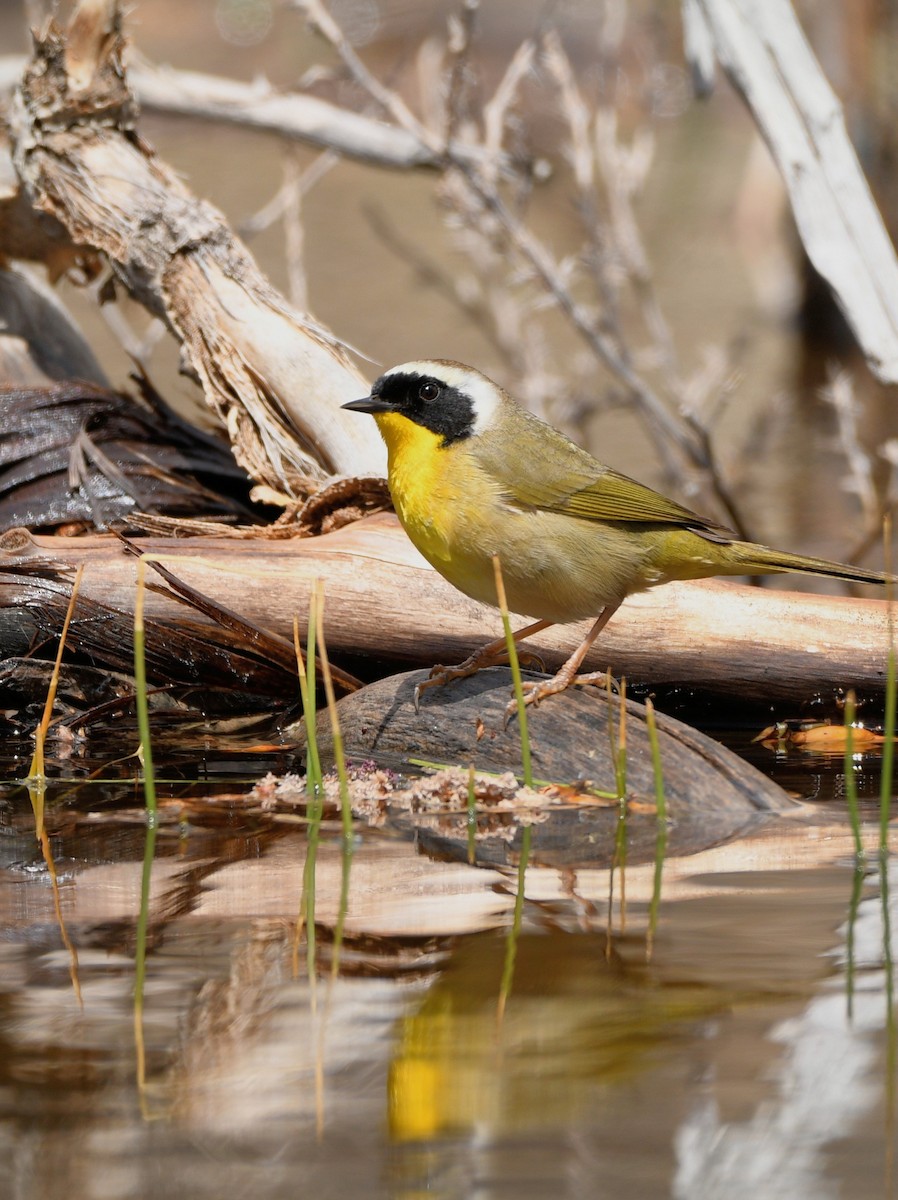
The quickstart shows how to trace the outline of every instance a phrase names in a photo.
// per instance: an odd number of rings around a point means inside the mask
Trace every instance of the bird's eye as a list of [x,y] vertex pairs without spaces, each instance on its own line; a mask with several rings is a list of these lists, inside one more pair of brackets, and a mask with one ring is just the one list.
[[419,399],[425,402],[431,402],[439,396],[441,390],[438,384],[431,380],[422,383],[419,388],[418,393]]

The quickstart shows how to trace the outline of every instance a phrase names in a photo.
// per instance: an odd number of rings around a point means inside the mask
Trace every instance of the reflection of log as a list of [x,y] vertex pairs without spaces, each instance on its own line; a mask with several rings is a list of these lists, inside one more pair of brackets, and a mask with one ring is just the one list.
[[[498,614],[460,595],[419,557],[392,516],[381,515],[317,538],[272,543],[213,538],[141,540],[145,552],[164,556],[167,567],[194,587],[253,622],[289,638],[295,614],[304,628],[311,584],[320,577],[326,588],[326,636],[332,651],[418,664],[459,661],[473,648],[501,632]],[[753,699],[799,699],[840,687],[880,688],[883,684],[888,640],[886,603],[764,590],[715,581],[667,585],[628,600],[603,634],[590,662],[636,681],[690,684]],[[132,609],[136,565],[110,538],[35,538],[27,550],[14,550],[14,535],[6,535],[0,570],[16,559],[57,567],[85,565],[83,593],[99,601]],[[577,642],[581,626],[558,626],[532,640],[550,666],[556,666]],[[149,614],[184,615],[173,603],[151,595],[147,597]]]

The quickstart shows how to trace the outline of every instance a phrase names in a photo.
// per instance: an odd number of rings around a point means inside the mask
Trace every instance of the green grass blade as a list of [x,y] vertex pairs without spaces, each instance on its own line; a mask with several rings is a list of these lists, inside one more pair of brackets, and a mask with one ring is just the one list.
[[152,871],[158,822],[157,815],[157,798],[152,751],[147,693],[144,613],[145,579],[145,563],[141,558],[137,565],[137,588],[135,600],[134,635],[134,655],[137,720],[147,823],[141,882],[140,907],[136,932],[134,1002],[134,1025],[138,1086],[142,1092],[146,1084],[146,1064],[143,1021],[147,942]]
[[668,835],[666,797],[657,727],[654,706],[650,698],[645,702],[646,718],[653,768],[656,808],[656,837],[652,896],[650,904],[648,928],[646,942],[646,958],[651,960],[660,909],[664,866]]
[[863,887],[866,875],[866,867],[861,853],[855,857],[847,923],[846,940],[846,969],[845,973],[846,989],[846,1008],[849,1021],[853,1020],[853,1011],[855,972],[855,929]]
[[613,713],[614,697],[612,676],[609,672],[606,678],[608,725],[610,744],[610,752],[615,778],[616,798],[618,802],[618,820],[615,831],[615,849],[609,874],[608,921],[606,944],[606,954],[610,954],[613,923],[614,883],[619,868],[620,874],[620,893],[619,908],[621,933],[626,927],[626,875],[627,843],[627,792],[626,721],[626,682],[623,678],[620,683],[619,700],[620,719],[616,730]]
[[144,609],[145,579],[145,564],[141,558],[137,565],[137,590],[135,602],[134,631],[134,655],[137,723],[140,749],[140,759],[143,769],[143,786],[146,810],[154,823],[157,812],[157,800],[150,731],[146,673]]
[[[887,603],[889,650],[887,663],[883,751],[880,784],[880,825],[879,846],[881,854],[888,852],[890,811],[893,781],[896,722],[896,665],[893,586],[890,581],[887,585]],[[888,512],[883,521],[884,563],[886,572],[891,576],[891,540],[892,526],[891,517]]]
[[523,689],[520,666],[506,598],[499,556],[494,554],[493,561],[497,596],[504,630],[517,708],[521,746],[523,781],[526,787],[534,787],[533,781],[527,710]]
[[845,740],[843,766],[845,785],[845,793],[851,829],[855,845],[855,856],[860,861],[864,855],[854,757],[854,726],[856,718],[856,697],[853,690],[849,690],[845,699],[844,712]]
[[513,984],[518,944],[522,927],[525,892],[526,871],[531,851],[532,825],[525,825],[522,831],[522,836],[517,875],[517,884],[512,924],[506,939],[506,947],[498,1001],[497,1020],[502,1023]]
[[469,766],[467,796],[467,856],[469,864],[474,865],[476,857],[477,809],[476,800],[475,777],[475,770],[473,766]]
[[882,852],[888,852],[890,824],[890,814],[894,769],[894,758],[896,723],[896,666],[896,656],[892,628],[890,600],[890,644],[887,667],[886,682],[886,696],[884,722],[884,737],[880,784],[880,824],[879,845]]
[[335,926],[331,970],[332,980],[337,975],[348,907],[349,887],[355,835],[342,735],[337,710],[335,693],[325,640],[322,603],[319,612],[318,647],[332,736],[334,760],[338,778],[342,832],[341,845],[341,887],[337,921]]
[[315,652],[319,614],[319,587],[313,587],[310,597],[306,640],[307,657],[304,663],[298,636],[298,625],[294,623],[294,645],[297,656],[299,687],[307,738],[306,767],[306,783],[308,828],[306,857],[303,867],[300,907],[294,932],[293,947],[293,976],[298,977],[299,946],[304,932],[306,937],[306,960],[312,1011],[316,1010],[317,942],[315,919],[316,870],[321,821],[323,813],[323,781],[317,743],[317,728]]
[[138,1088],[143,1091],[146,1085],[146,1060],[143,1021],[148,930],[152,872],[158,825],[152,820],[147,823],[141,880],[140,903],[136,932],[134,998],[134,1031],[136,1055],[136,1069]]
[[[898,1026],[896,1020],[894,986],[894,964],[891,939],[891,924],[889,858],[887,850],[882,849],[878,857],[880,894],[883,936],[883,965],[884,969],[886,1010],[885,1017],[886,1043],[885,1082],[887,1146],[887,1169],[890,1176],[893,1169],[894,1141],[892,1134],[895,1125],[896,1107],[896,1088],[898,1084]],[[892,1195],[891,1186],[885,1194]]]
[[[521,746],[523,781],[526,787],[533,789],[534,785],[526,705],[516,644],[511,625],[499,558],[494,554],[493,559],[497,596],[504,629],[517,709]],[[498,1002],[497,1019],[502,1022],[513,984],[518,942],[522,926],[526,876],[531,850],[532,826],[528,824],[523,827],[517,875],[517,886],[512,924],[506,940],[506,949]]]
[[[83,563],[78,569],[73,585],[60,637],[59,643],[41,720],[35,733],[35,749],[28,775],[28,781],[35,779],[43,780],[45,776],[44,747],[57,692],[60,670],[68,633],[81,583],[84,569]],[[35,811],[37,837],[42,837],[43,808],[41,804]]]

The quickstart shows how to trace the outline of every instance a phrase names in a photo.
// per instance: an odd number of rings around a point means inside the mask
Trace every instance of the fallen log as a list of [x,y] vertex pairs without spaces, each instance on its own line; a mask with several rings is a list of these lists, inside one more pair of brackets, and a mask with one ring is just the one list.
[[[291,638],[294,616],[304,631],[312,586],[320,578],[326,594],[325,628],[328,646],[335,657],[348,654],[399,664],[455,663],[502,631],[498,613],[463,596],[442,579],[416,552],[391,514],[381,514],[319,537],[281,541],[236,540],[225,537],[146,538],[137,543],[145,555],[158,558],[180,579],[248,621],[285,638]],[[887,602],[778,591],[709,580],[667,585],[626,600],[587,661],[592,669],[608,668],[632,682],[686,685],[746,699],[800,701],[850,687],[874,693],[884,686],[889,635]],[[12,569],[65,575],[84,565],[81,595],[131,614],[135,591],[135,561],[113,537],[34,537],[19,529],[0,538],[0,601],[7,610],[18,604]],[[552,670],[578,644],[586,626],[555,626],[527,642]],[[170,598],[149,593],[146,614],[173,622],[183,619],[183,609]],[[72,636],[77,637],[77,608]]]

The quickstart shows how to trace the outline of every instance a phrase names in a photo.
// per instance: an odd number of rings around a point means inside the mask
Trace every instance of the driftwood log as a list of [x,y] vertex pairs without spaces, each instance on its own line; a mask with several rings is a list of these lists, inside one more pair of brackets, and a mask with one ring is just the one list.
[[[290,639],[295,616],[305,631],[311,590],[316,580],[324,581],[326,641],[333,655],[359,655],[400,665],[455,663],[502,631],[498,613],[459,594],[418,555],[392,515],[382,514],[320,537],[268,542],[209,537],[186,539],[142,538],[138,545],[148,556],[160,558],[178,578],[254,624]],[[604,632],[587,663],[594,669],[608,668],[632,682],[686,685],[760,701],[799,701],[851,687],[874,693],[883,687],[889,640],[887,602],[775,591],[711,580],[667,585],[629,599]],[[102,536],[80,538],[34,537],[15,530],[0,540],[0,575],[20,564],[61,574],[85,565],[81,594],[131,613],[135,594],[135,562],[114,538]],[[548,669],[556,668],[578,643],[586,625],[554,626],[527,643],[541,655]],[[170,600],[149,593],[147,615],[176,618],[184,612]]]
[[[229,431],[235,455],[253,479],[287,496],[306,494],[331,473],[383,473],[384,448],[339,408],[341,402],[365,393],[366,385],[338,340],[306,314],[293,309],[260,272],[253,258],[215,207],[197,198],[136,132],[136,108],[123,68],[124,41],[117,5],[81,5],[65,33],[53,22],[35,41],[35,54],[9,108],[8,121],[16,173],[33,211],[53,229],[63,229],[81,260],[104,258],[117,282],[170,328],[181,344],[184,363],[201,384],[205,399]],[[0,220],[21,216],[18,197],[6,197]],[[0,250],[13,254],[25,242],[19,237],[14,248],[0,226]]]
[[[336,339],[279,297],[217,211],[194,196],[137,134],[135,105],[124,75],[121,22],[115,1],[79,5],[66,32],[51,22],[35,40],[35,52],[9,111],[8,122],[19,191],[0,194],[0,251],[26,205],[42,230],[55,229],[81,262],[108,263],[112,279],[166,322],[181,343],[185,361],[226,426],[239,461],[255,479],[288,494],[314,487],[331,472],[382,473],[383,448],[368,426],[342,413],[338,405],[365,386]],[[195,588],[287,639],[295,615],[304,626],[311,582],[320,577],[326,585],[328,638],[332,651],[415,665],[458,660],[499,631],[497,615],[455,593],[416,554],[393,522],[379,520],[322,538],[281,544],[204,539],[145,543]],[[847,686],[876,690],[883,682],[888,641],[886,608],[881,602],[841,601],[706,583],[667,586],[629,601],[600,640],[589,665],[652,684],[686,684],[762,700],[803,698]],[[99,538],[80,541],[38,539],[25,548],[6,543],[7,562],[21,555],[53,572],[85,563],[85,595],[131,613],[134,597],[134,565],[114,541]],[[582,631],[568,627],[549,630],[533,642],[549,668],[559,665]],[[173,602],[152,596],[149,604],[176,620]]]

